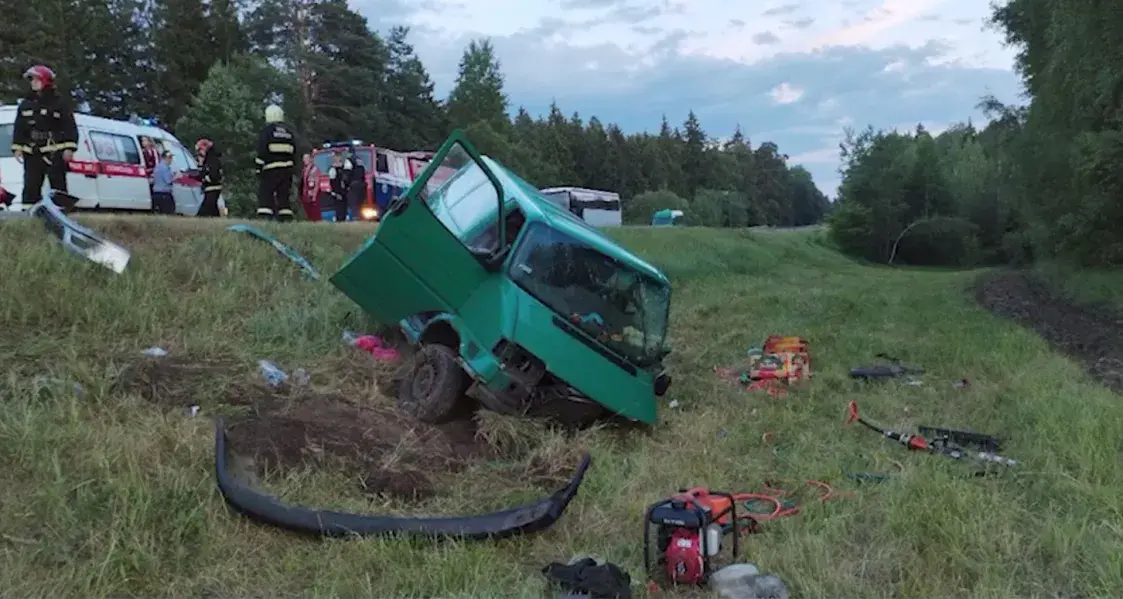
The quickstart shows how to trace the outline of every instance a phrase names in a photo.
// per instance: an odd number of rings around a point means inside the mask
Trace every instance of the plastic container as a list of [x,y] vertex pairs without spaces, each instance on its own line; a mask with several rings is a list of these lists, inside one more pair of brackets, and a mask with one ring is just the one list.
[[708,556],[713,556],[719,554],[721,550],[721,545],[723,534],[721,527],[717,524],[710,524],[705,528],[706,538],[706,548]]
[[281,369],[271,362],[264,360],[259,360],[259,370],[264,379],[272,386],[277,386],[286,382],[289,376]]

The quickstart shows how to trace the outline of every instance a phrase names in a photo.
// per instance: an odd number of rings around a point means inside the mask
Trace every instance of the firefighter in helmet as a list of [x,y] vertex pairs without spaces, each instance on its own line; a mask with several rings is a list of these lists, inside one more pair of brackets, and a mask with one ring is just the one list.
[[257,156],[256,160],[259,178],[259,193],[257,213],[258,218],[273,219],[280,221],[292,221],[294,213],[290,206],[290,197],[295,167],[295,136],[291,128],[283,122],[283,111],[279,106],[272,104],[265,109],[266,126],[262,129],[257,146]]
[[43,180],[48,178],[51,189],[65,193],[68,191],[66,176],[68,169],[67,165],[78,148],[78,133],[72,108],[66,98],[58,94],[55,84],[55,73],[45,65],[36,65],[26,71],[23,76],[30,81],[31,91],[19,104],[12,137],[12,150],[16,158],[22,158],[24,174],[23,204],[34,204],[41,200]]
[[204,138],[198,140],[195,145],[198,163],[200,167],[199,178],[203,186],[204,196],[198,213],[199,217],[220,217],[219,200],[223,186],[223,170],[220,150],[211,140]]

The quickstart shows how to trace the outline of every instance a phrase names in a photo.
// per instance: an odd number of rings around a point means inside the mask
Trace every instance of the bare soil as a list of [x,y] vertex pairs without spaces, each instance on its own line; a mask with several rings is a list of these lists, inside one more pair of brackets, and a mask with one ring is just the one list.
[[361,489],[366,493],[418,500],[437,494],[441,475],[457,472],[473,462],[491,456],[491,449],[477,437],[474,421],[468,420],[435,427],[412,421],[388,406],[356,401],[341,395],[307,392],[282,402],[274,401],[255,405],[253,414],[230,425],[228,432],[234,452],[253,456],[263,475],[272,470],[311,464],[341,469],[358,477]]
[[[200,405],[206,413],[223,405],[247,407],[243,416],[230,418],[228,433],[233,453],[249,459],[262,478],[279,471],[310,466],[336,469],[356,478],[363,493],[418,500],[438,494],[443,477],[479,461],[494,458],[496,452],[478,432],[477,420],[470,419],[439,426],[425,425],[399,412],[387,396],[404,370],[402,364],[375,365],[370,357],[356,351],[356,360],[370,362],[379,392],[331,372],[313,371],[311,385],[271,387],[255,378],[255,370],[234,360],[168,356],[139,360],[125,369],[117,379],[117,386],[165,409]],[[342,372],[357,372],[349,359],[338,367]],[[341,381],[342,385],[316,385],[317,381]],[[531,469],[541,469],[541,464],[530,463]]]
[[1037,274],[1023,271],[1007,271],[983,275],[977,282],[974,289],[975,298],[984,307],[996,315],[1012,319],[1035,331],[1059,351],[1081,361],[1091,376],[1118,393],[1123,391],[1123,316],[1110,307],[1082,304],[1065,295]]

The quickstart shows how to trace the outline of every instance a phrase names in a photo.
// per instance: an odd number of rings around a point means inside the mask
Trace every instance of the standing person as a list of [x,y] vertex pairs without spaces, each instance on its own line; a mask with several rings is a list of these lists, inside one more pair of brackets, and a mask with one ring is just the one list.
[[362,216],[362,207],[366,200],[367,195],[366,176],[366,170],[362,160],[359,159],[354,148],[352,148],[349,156],[352,166],[351,183],[348,191],[349,207],[353,220],[361,220]]
[[142,150],[141,151],[146,174],[148,179],[148,184],[151,198],[153,186],[153,176],[154,170],[159,161],[159,153],[155,147],[153,140],[149,137],[145,136],[140,137]]
[[175,214],[175,203],[173,193],[174,180],[176,175],[171,166],[172,162],[172,155],[171,151],[165,151],[162,156],[162,160],[154,167],[153,180],[153,194],[152,203],[153,211],[162,214]]
[[199,179],[203,186],[204,197],[197,216],[204,217],[220,217],[220,210],[218,201],[223,188],[223,170],[220,151],[211,140],[204,138],[196,142],[195,147],[200,167]]
[[146,171],[151,179],[151,174],[155,168],[159,161],[159,153],[154,144],[153,140],[149,137],[145,136],[140,137],[142,149],[142,156]]
[[352,163],[345,158],[342,151],[336,150],[332,156],[332,165],[329,171],[330,187],[334,202],[335,222],[345,222],[347,218],[349,188],[352,180]]
[[315,164],[311,155],[305,152],[302,157],[303,168],[300,185],[301,193],[301,200],[307,218],[312,221],[318,221],[323,219],[318,201],[319,179],[319,170]]
[[12,150],[15,157],[23,160],[24,182],[22,202],[29,205],[39,202],[42,197],[42,188],[45,177],[49,180],[51,189],[67,193],[67,165],[78,148],[78,131],[70,103],[56,92],[54,71],[44,65],[36,65],[26,71],[23,76],[30,81],[30,92],[19,105],[14,126],[12,141]]
[[257,146],[257,163],[259,179],[258,217],[286,222],[293,220],[293,212],[289,204],[293,178],[295,150],[295,137],[288,125],[283,122],[283,111],[279,106],[272,104],[265,109],[266,126],[262,129]]

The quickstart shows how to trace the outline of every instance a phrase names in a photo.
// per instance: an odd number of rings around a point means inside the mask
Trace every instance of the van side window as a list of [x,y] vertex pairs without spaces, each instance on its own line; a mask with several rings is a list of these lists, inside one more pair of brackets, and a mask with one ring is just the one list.
[[389,172],[388,160],[386,154],[381,151],[376,151],[376,173],[385,174]]
[[172,153],[172,162],[171,166],[173,170],[183,171],[199,168],[193,159],[189,158],[189,155],[184,147],[176,141],[167,139],[151,137],[154,146],[161,154],[166,151]]
[[90,131],[90,138],[97,158],[101,161],[139,165],[141,161],[141,155],[136,142],[132,137],[97,131]]
[[7,124],[3,125],[0,125],[0,158],[9,158],[14,156],[11,148],[14,125],[12,124]]
[[[200,168],[195,158],[191,156],[189,152],[181,145],[176,144],[173,156],[173,165],[177,170],[184,171],[194,170]],[[183,166],[175,166],[177,163]]]
[[404,157],[400,155],[395,155],[390,173],[395,177],[409,179],[408,169],[405,162],[406,162]]
[[157,142],[163,149],[172,153],[172,169],[179,171],[185,171],[198,168],[196,162],[182,145],[175,140],[165,139],[160,139]]

